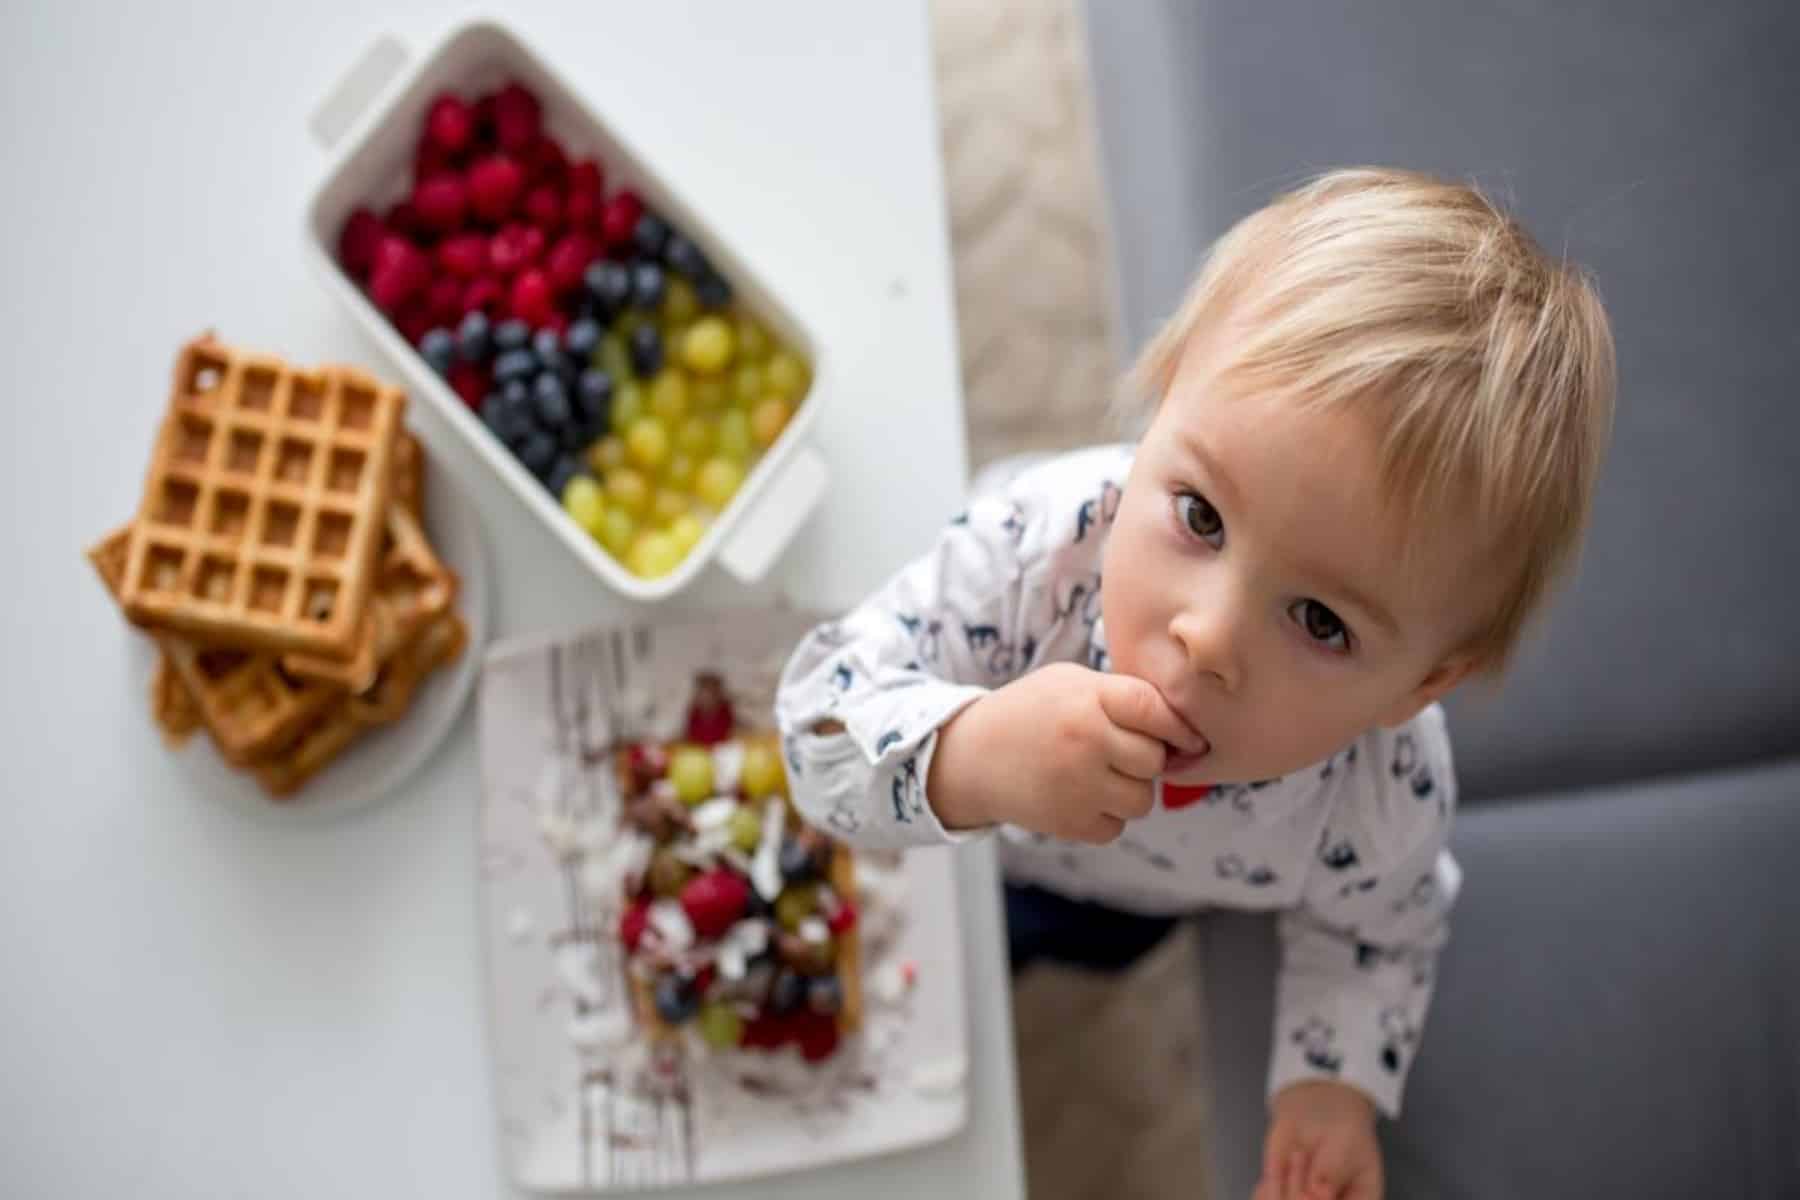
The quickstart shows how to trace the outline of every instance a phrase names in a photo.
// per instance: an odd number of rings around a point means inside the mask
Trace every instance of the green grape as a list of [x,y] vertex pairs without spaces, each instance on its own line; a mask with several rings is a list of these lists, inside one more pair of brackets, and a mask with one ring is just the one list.
[[797,356],[784,348],[772,354],[766,367],[767,383],[770,391],[793,403],[797,403],[805,393],[807,382],[807,369]]
[[614,432],[623,435],[645,411],[643,389],[636,382],[627,382],[615,390],[611,415],[611,425]]
[[662,476],[664,483],[669,487],[684,491],[691,491],[699,465],[695,457],[677,449],[670,457],[664,468]]
[[754,809],[746,805],[739,805],[733,812],[728,826],[732,842],[737,848],[746,853],[752,853],[757,849],[761,839],[762,821]]
[[666,425],[655,416],[647,415],[638,418],[628,429],[625,436],[625,442],[631,461],[645,472],[653,473],[667,461],[670,453],[670,438]]
[[703,502],[716,511],[723,511],[743,482],[743,468],[731,459],[715,457],[708,460],[701,466],[695,479],[695,494]]
[[743,1034],[742,1018],[731,1004],[722,1002],[712,1002],[703,1006],[698,1016],[698,1029],[705,1042],[716,1049],[730,1049],[739,1045]]
[[692,499],[681,491],[668,487],[658,487],[653,494],[650,509],[650,517],[653,524],[666,529],[671,527],[674,521],[690,512],[692,505]]
[[740,361],[760,361],[768,355],[772,347],[772,340],[766,330],[752,317],[740,312],[734,321]]
[[706,526],[699,516],[688,510],[677,517],[668,525],[668,533],[673,538],[685,557],[704,536]]
[[718,373],[730,363],[734,348],[734,336],[731,328],[724,319],[716,316],[706,316],[693,323],[680,343],[683,362],[692,370],[707,374]]
[[643,578],[656,578],[666,575],[675,569],[683,556],[672,538],[660,531],[644,531],[639,534],[628,553],[627,566],[634,573]]
[[703,375],[691,380],[690,393],[694,407],[700,413],[717,413],[723,410],[729,402],[729,390],[723,376]]
[[618,435],[610,434],[591,445],[586,456],[589,467],[597,474],[603,477],[627,462],[627,452],[625,442]]
[[600,484],[593,478],[586,475],[578,475],[569,482],[564,489],[561,500],[566,511],[588,534],[598,538],[605,513],[604,497]]
[[639,518],[646,512],[650,499],[650,484],[644,475],[630,467],[621,467],[610,473],[606,480],[606,488],[612,507],[625,512],[634,518]]
[[750,415],[750,429],[754,442],[759,448],[766,449],[774,443],[786,425],[791,415],[791,409],[786,401],[776,396],[769,396],[759,403]]
[[691,806],[697,805],[712,796],[714,784],[714,766],[712,754],[703,748],[692,746],[683,746],[675,749],[670,758],[667,776],[682,801]]
[[693,287],[684,277],[671,273],[668,278],[664,297],[661,307],[661,315],[666,322],[684,325],[694,321],[700,310],[698,299]]
[[777,749],[768,742],[751,742],[746,748],[740,774],[740,785],[749,799],[758,800],[785,791],[785,775]]
[[741,363],[732,374],[732,400],[739,406],[747,410],[753,407],[764,396],[766,379],[764,368],[756,363]]
[[686,416],[689,406],[689,388],[687,376],[677,368],[667,365],[656,376],[649,386],[649,410],[672,429]]
[[602,337],[595,355],[594,363],[607,371],[611,376],[617,388],[635,380],[628,348],[624,336],[616,331],[610,331]]
[[742,409],[732,408],[719,417],[716,438],[717,453],[740,464],[747,463],[753,451],[753,442],[748,414]]
[[675,430],[675,445],[679,450],[696,458],[704,458],[711,452],[713,441],[713,424],[698,413],[693,413],[682,420]]
[[817,898],[815,886],[808,884],[798,884],[785,887],[778,896],[774,905],[776,918],[780,925],[791,932],[797,930],[801,923],[817,911]]
[[623,559],[637,534],[637,522],[631,514],[615,504],[607,508],[602,521],[599,538],[603,546],[617,558]]

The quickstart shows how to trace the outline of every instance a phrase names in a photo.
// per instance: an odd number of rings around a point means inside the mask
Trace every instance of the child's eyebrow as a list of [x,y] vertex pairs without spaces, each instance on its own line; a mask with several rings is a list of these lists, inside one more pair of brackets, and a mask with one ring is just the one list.
[[1177,436],[1180,444],[1190,457],[1199,463],[1211,484],[1215,486],[1227,501],[1234,503],[1241,497],[1237,487],[1216,458],[1209,453],[1199,437],[1188,431],[1183,431]]

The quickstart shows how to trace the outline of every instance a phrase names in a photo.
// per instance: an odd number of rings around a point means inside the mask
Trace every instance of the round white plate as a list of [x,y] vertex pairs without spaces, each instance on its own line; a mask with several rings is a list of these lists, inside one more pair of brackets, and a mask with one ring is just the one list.
[[[202,730],[177,755],[192,790],[249,816],[288,824],[329,822],[361,812],[395,792],[431,757],[454,727],[478,673],[489,632],[492,601],[489,564],[479,515],[470,499],[442,471],[426,475],[426,528],[438,556],[458,575],[460,583],[456,604],[468,628],[468,643],[456,661],[432,674],[420,688],[409,711],[398,722],[367,732],[295,794],[278,801],[268,796],[254,777],[225,763]],[[143,653],[138,666],[146,689],[156,656]]]

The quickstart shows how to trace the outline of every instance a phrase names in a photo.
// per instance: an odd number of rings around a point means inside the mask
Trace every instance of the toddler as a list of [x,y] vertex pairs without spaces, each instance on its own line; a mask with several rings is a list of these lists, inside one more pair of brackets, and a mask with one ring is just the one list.
[[1217,244],[1178,311],[1149,345],[1135,371],[1139,440],[1071,453],[1034,466],[954,520],[931,548],[850,615],[812,630],[789,661],[777,701],[797,805],[807,818],[857,847],[912,847],[996,835],[1007,880],[1014,965],[1042,956],[1116,967],[1149,947],[1175,917],[1212,906],[1278,911],[1283,950],[1268,1088],[1271,1115],[1257,1200],[1373,1198],[1383,1191],[1375,1115],[1397,1115],[1461,874],[1444,848],[1457,793],[1440,697],[1467,679],[1497,673],[1579,545],[1610,424],[1615,367],[1608,324],[1592,285],[1471,188],[1400,170],[1332,172],[1244,219]]

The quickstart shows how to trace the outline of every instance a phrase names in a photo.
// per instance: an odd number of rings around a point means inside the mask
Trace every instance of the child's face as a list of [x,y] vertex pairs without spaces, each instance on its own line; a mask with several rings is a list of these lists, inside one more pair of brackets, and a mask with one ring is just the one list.
[[[1205,348],[1191,344],[1134,461],[1106,552],[1101,597],[1112,668],[1151,681],[1212,747],[1199,762],[1170,774],[1182,783],[1244,781],[1281,776],[1322,760],[1376,725],[1401,723],[1462,679],[1474,663],[1452,652],[1492,592],[1474,536],[1424,537],[1409,558],[1403,554],[1404,515],[1390,511],[1377,488],[1374,440],[1353,413],[1304,414],[1284,396],[1238,394],[1214,381]],[[1427,531],[1457,524],[1431,518]]]

